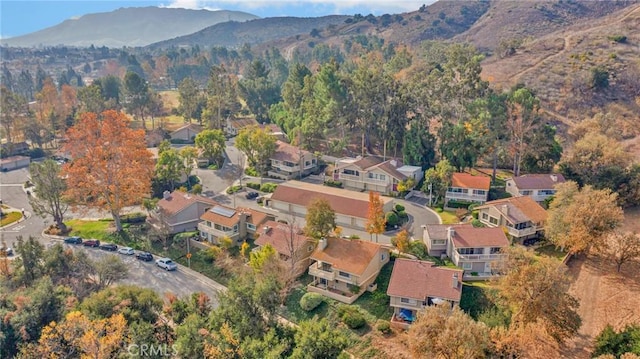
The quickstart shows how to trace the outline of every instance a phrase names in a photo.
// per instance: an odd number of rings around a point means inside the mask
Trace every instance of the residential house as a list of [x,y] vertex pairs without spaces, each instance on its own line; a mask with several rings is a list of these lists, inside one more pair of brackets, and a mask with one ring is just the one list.
[[178,141],[192,143],[194,142],[196,135],[203,131],[204,127],[197,124],[189,123],[184,125],[170,133],[170,139],[173,141]]
[[31,158],[27,156],[12,156],[0,159],[0,171],[5,172],[10,170],[17,169],[30,166]]
[[220,238],[227,237],[231,239],[234,245],[238,245],[248,239],[254,238],[258,228],[268,220],[274,218],[263,212],[247,208],[234,208],[218,205],[207,210],[200,218],[201,222],[197,225],[200,232],[200,237],[214,244],[220,244]]
[[278,140],[285,142],[289,142],[288,136],[287,135],[281,128],[281,127],[276,124],[272,123],[268,123],[270,124],[260,124],[259,127],[264,130],[266,130],[271,134]]
[[450,187],[447,190],[445,197],[445,205],[450,201],[472,202],[479,203],[487,202],[491,181],[490,177],[482,175],[474,175],[467,173],[453,173]]
[[297,178],[298,179],[311,173],[317,169],[317,160],[314,155],[310,152],[276,139],[276,149],[270,160],[270,170],[268,171],[268,175],[273,177],[280,178],[285,180]]
[[[300,217],[305,217],[307,212],[307,208],[315,198],[322,198],[327,200],[336,214],[336,224],[340,226],[364,230],[366,224],[369,205],[369,194],[365,193],[355,192],[343,189],[297,181],[288,181],[278,185],[271,197],[267,202],[269,207],[286,214],[290,214]],[[383,204],[383,210],[385,213],[391,211],[394,205],[393,199],[388,197],[381,197]]]
[[459,304],[461,298],[463,270],[437,266],[432,262],[399,258],[395,262],[386,294],[390,297],[390,304],[394,312],[390,322],[405,329],[416,319],[418,313],[428,306],[448,303],[452,306]]
[[225,131],[226,135],[231,137],[236,136],[242,129],[247,128],[253,126],[257,126],[259,125],[255,118],[251,117],[252,118],[241,118],[229,117],[226,121]]
[[337,238],[324,238],[319,241],[318,246],[310,256],[312,263],[309,267],[309,275],[314,278],[308,287],[308,291],[318,293],[347,304],[351,304],[366,290],[372,291],[376,288],[374,282],[381,269],[389,260],[389,250],[381,245],[361,240],[352,240]]
[[424,231],[423,240],[427,246],[429,255],[440,257],[448,256],[454,264],[464,270],[464,279],[485,279],[493,275],[494,270],[499,261],[503,261],[507,257],[501,252],[511,244],[501,228],[476,228],[469,224],[460,225],[426,225]]
[[544,231],[544,225],[547,218],[547,211],[530,196],[522,196],[520,197],[514,197],[487,202],[483,205],[478,207],[478,218],[481,222],[490,227],[502,227],[506,228],[510,237],[519,242],[528,239],[540,237]]
[[303,274],[308,268],[310,264],[310,256],[316,246],[315,241],[311,238],[304,235],[301,229],[292,224],[285,224],[273,221],[268,221],[260,226],[257,231],[258,235],[255,244],[259,247],[269,244],[276,250],[280,257],[286,263],[288,268],[292,268],[296,276]]
[[157,129],[150,130],[146,132],[145,137],[146,142],[148,147],[157,147],[166,137],[166,135],[164,130],[159,128],[155,128]]
[[537,203],[542,203],[549,197],[554,195],[556,191],[555,186],[560,183],[565,183],[565,178],[560,174],[529,174],[510,178],[506,180],[506,191],[514,197],[525,196],[531,196]]
[[9,156],[24,155],[29,151],[30,147],[28,143],[24,141],[20,142],[8,142],[4,139],[0,145],[0,151],[4,154]]
[[402,166],[400,162],[396,159],[384,160],[378,157],[371,156],[371,157],[344,158],[337,161],[334,171],[333,180],[341,182],[345,188],[361,191],[374,191],[384,194],[390,194],[397,193],[397,187],[400,182],[405,180],[409,177],[414,178],[416,184],[424,176],[421,167],[411,166]]
[[208,209],[218,204],[217,202],[208,198],[202,196],[176,191],[173,192],[165,191],[162,199],[158,201],[156,208],[147,219],[148,223],[157,230],[172,234],[188,231],[193,231],[197,230],[198,224],[201,215]]

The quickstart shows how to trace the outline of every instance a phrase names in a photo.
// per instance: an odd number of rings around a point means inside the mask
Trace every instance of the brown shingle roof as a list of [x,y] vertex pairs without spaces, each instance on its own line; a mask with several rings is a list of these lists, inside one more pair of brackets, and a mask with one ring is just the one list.
[[272,159],[280,161],[286,161],[298,164],[301,158],[301,155],[306,155],[311,153],[298,147],[289,144],[279,140],[276,140],[276,149],[275,153],[271,157]]
[[192,205],[197,202],[205,203],[214,206],[218,204],[217,202],[208,198],[202,196],[190,194],[178,191],[172,192],[167,199],[164,198],[158,201],[157,206],[162,210],[168,215],[174,215]]
[[404,180],[408,177],[407,176],[398,171],[391,163],[390,161],[386,161],[386,162],[380,164],[376,167],[382,170],[391,176],[399,180]]
[[565,178],[560,174],[528,174],[522,176],[516,177],[512,177],[513,181],[519,190],[528,190],[553,189],[557,184],[565,182]]
[[[425,261],[413,260],[398,258],[395,262],[387,291],[388,296],[418,299],[419,300],[424,300],[428,297],[437,298],[441,298],[459,302],[461,297],[463,270],[443,267],[436,267],[434,263]],[[458,280],[456,287],[453,286],[453,276],[457,274]]]
[[452,183],[451,187],[489,190],[491,181],[490,177],[479,175],[475,176],[467,173],[453,173],[452,178]]
[[495,207],[506,219],[515,224],[530,221],[533,223],[541,223],[547,220],[547,211],[542,207],[529,196],[522,196],[520,197],[514,197],[487,202],[483,205],[476,208],[481,209],[491,207]]
[[456,248],[494,247],[506,247],[509,245],[509,241],[501,227],[487,228],[477,228],[470,225],[466,225],[464,226],[458,226],[454,228],[454,233],[452,240]]
[[[291,250],[290,246],[292,243],[294,252],[301,248],[302,246],[311,241],[311,239],[300,233],[293,233],[293,240],[290,244],[291,235],[289,226],[284,224],[273,221],[268,221],[258,229],[259,236],[255,241],[256,245],[262,246],[269,244],[280,254],[287,256],[291,256]],[[266,227],[270,228],[267,230],[264,228]]]
[[248,214],[247,221],[247,222],[252,224],[256,226],[258,226],[263,223],[268,219],[269,215],[269,214],[256,210],[249,208],[240,208],[240,207],[237,209]]
[[[296,181],[289,181],[279,185],[271,197],[272,200],[280,201],[308,207],[312,200],[316,198],[325,198],[330,204],[332,209],[337,213],[360,218],[366,218],[367,216],[369,201],[369,194],[325,186]],[[393,200],[387,197],[380,197],[384,204]]]
[[325,249],[321,249],[319,245],[310,257],[314,260],[329,263],[334,269],[350,273],[356,275],[362,275],[371,262],[383,247],[381,245],[366,241],[358,240],[352,240],[337,238],[327,238],[327,245]]
[[380,158],[373,156],[369,156],[371,157],[365,157],[353,162],[353,165],[358,166],[360,169],[365,170],[370,167],[378,165],[383,162]]
[[258,125],[258,122],[253,118],[243,118],[239,119],[233,119],[229,120],[231,126],[237,129],[241,129],[249,126]]
[[190,130],[198,133],[202,131],[204,128],[203,126],[196,124],[190,123],[188,123],[178,128],[171,132],[172,135],[176,135],[175,134],[180,132],[181,131],[189,129]]

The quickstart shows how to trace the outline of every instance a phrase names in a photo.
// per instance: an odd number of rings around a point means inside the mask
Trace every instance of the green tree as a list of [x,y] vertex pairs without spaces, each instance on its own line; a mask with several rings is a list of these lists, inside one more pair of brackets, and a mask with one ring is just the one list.
[[153,324],[158,320],[159,314],[163,306],[163,302],[153,290],[129,285],[118,285],[120,286],[107,287],[89,296],[79,305],[79,309],[89,317],[93,319],[105,319],[117,314],[123,314],[129,324],[136,322],[145,322]]
[[181,148],[179,152],[179,156],[183,163],[182,169],[185,176],[186,176],[187,180],[188,187],[191,188],[191,177],[193,169],[195,164],[195,160],[197,159],[198,153],[196,148],[189,146]]
[[334,211],[327,200],[322,198],[314,198],[307,208],[306,220],[306,224],[304,231],[306,235],[318,239],[327,237],[336,227],[336,215]]
[[157,179],[169,185],[172,192],[175,187],[175,183],[179,181],[184,172],[184,161],[180,156],[178,150],[172,148],[160,152],[156,164],[155,172]]
[[222,158],[223,153],[225,149],[225,138],[223,132],[220,130],[205,130],[196,135],[195,140],[195,146],[202,151],[202,155],[206,158],[211,162],[215,162],[219,165]]
[[150,94],[149,88],[146,80],[136,73],[131,71],[128,71],[125,76],[124,81],[124,86],[128,101],[125,106],[129,112],[142,121],[143,127],[145,127],[145,112],[149,104]]
[[253,127],[242,129],[236,138],[236,147],[245,154],[250,165],[259,171],[260,174],[265,174],[269,164],[269,160],[275,152],[276,148],[276,138],[266,130],[253,126]]
[[238,99],[238,81],[235,75],[231,74],[224,65],[211,67],[207,89],[207,98],[205,107],[202,114],[203,120],[208,121],[210,127],[214,129],[223,129],[225,119],[234,113],[240,110],[241,105]]
[[510,137],[510,149],[513,155],[513,171],[515,176],[519,176],[523,157],[528,150],[531,142],[530,136],[540,127],[539,100],[532,91],[524,87],[515,87],[508,96],[507,101],[507,127]]
[[101,258],[94,263],[94,267],[96,280],[95,281],[98,288],[105,288],[123,279],[127,278],[129,269],[120,258],[114,255],[110,255]]
[[[451,184],[451,177],[455,170],[446,159],[437,163],[435,167],[431,168],[425,172],[425,177],[422,191],[428,194],[432,193],[433,196],[432,203],[437,203],[442,199],[444,199],[447,190]],[[428,188],[431,184],[431,190]]]
[[180,104],[178,110],[187,122],[191,123],[192,119],[202,118],[198,113],[201,95],[196,83],[190,76],[181,81],[178,87],[179,98]]
[[316,318],[301,322],[294,336],[295,346],[291,358],[296,359],[313,359],[338,358],[341,352],[348,347],[349,343],[347,336],[342,332],[331,324],[324,318],[321,319]]
[[270,106],[278,102],[280,98],[279,88],[269,79],[269,71],[265,66],[263,62],[259,60],[254,60],[247,69],[245,76],[239,83],[240,94],[244,98],[247,105],[251,111],[256,117],[258,121],[266,120],[267,113]]
[[434,151],[436,139],[428,130],[428,128],[423,127],[416,121],[411,123],[409,130],[405,134],[402,150],[404,163],[422,167],[423,169],[430,166],[435,157],[435,151]]
[[43,275],[43,262],[44,246],[37,241],[35,237],[31,236],[25,241],[23,240],[22,236],[18,236],[15,246],[16,251],[19,256],[15,261],[14,265],[16,269],[15,278],[16,276],[16,282],[25,285],[30,285]]
[[48,159],[40,163],[32,162],[29,167],[29,172],[35,188],[33,191],[35,196],[29,196],[29,202],[32,207],[34,212],[44,218],[48,215],[52,216],[54,221],[59,229],[66,234],[66,226],[63,221],[69,206],[65,201],[63,195],[66,190],[66,182],[60,174],[60,167],[55,161]]
[[540,130],[535,132],[531,137],[529,146],[535,149],[535,151],[527,151],[524,155],[522,161],[522,166],[525,171],[529,173],[548,173],[552,171],[555,165],[560,161],[562,154],[562,147],[556,137],[556,128],[549,125],[543,125]]

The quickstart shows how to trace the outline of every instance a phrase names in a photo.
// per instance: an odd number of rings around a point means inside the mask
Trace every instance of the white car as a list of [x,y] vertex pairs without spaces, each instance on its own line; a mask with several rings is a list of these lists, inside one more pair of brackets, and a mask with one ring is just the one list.
[[118,249],[118,253],[126,255],[133,255],[134,253],[134,252],[133,248],[129,247],[121,247]]
[[177,270],[177,266],[175,262],[174,262],[169,258],[161,258],[156,260],[156,265],[159,267],[164,269],[168,271]]

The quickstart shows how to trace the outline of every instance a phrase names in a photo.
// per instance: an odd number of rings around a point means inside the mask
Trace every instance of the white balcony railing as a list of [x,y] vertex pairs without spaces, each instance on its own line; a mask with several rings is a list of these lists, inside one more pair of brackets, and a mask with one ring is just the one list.
[[222,231],[206,225],[202,223],[198,223],[198,230],[202,232],[209,233],[217,237],[228,236],[228,237],[232,237],[239,234],[237,233],[239,232],[233,230],[229,231]]
[[454,262],[456,263],[472,261],[494,261],[505,260],[507,255],[503,254],[461,254],[454,250],[453,255],[454,253]]
[[362,178],[359,176],[346,174],[344,173],[339,173],[339,179],[349,180],[356,181],[362,181]]
[[449,199],[463,200],[467,201],[484,202],[487,200],[487,195],[475,195],[467,193],[447,192],[446,194],[446,198]]
[[535,227],[530,227],[519,230],[512,227],[508,227],[508,233],[514,237],[522,237],[535,234],[536,233],[538,229]]
[[324,269],[316,262],[309,267],[309,274],[314,277],[321,278],[332,281],[336,279],[336,271]]

